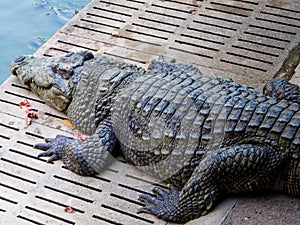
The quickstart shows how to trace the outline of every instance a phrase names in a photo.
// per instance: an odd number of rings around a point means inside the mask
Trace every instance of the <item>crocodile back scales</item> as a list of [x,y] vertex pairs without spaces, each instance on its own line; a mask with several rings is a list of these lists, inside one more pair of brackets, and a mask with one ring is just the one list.
[[278,101],[273,98],[269,98],[251,88],[236,83],[229,79],[221,77],[206,77],[192,69],[191,73],[187,69],[179,71],[168,71],[160,72],[150,71],[144,76],[140,77],[119,92],[112,107],[112,121],[114,129],[126,159],[143,170],[160,177],[165,180],[170,178],[171,182],[181,186],[187,181],[194,169],[205,155],[218,148],[246,143],[266,144],[281,151],[285,151],[289,154],[299,154],[300,139],[299,124],[300,118],[299,105],[284,100]]

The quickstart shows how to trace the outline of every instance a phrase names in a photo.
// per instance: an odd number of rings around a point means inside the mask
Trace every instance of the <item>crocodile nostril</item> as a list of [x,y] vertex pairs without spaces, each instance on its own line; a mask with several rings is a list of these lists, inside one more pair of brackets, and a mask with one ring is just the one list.
[[22,62],[25,58],[25,56],[19,56],[13,60],[15,61],[13,62],[17,63]]

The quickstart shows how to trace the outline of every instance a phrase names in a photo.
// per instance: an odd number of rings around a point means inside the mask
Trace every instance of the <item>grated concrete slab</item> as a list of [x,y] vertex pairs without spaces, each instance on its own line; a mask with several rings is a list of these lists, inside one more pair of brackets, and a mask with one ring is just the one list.
[[[265,82],[275,76],[292,49],[300,43],[300,3],[296,0],[285,1],[281,0],[170,0],[166,1],[154,0],[93,0],[34,54],[49,57],[83,49],[91,51],[96,54],[104,54],[146,67],[150,60],[162,55],[169,59],[197,64],[204,74],[228,76],[239,82],[252,86],[260,90]],[[33,144],[41,142],[44,137],[53,137],[59,134],[72,135],[72,131],[61,123],[66,116],[48,107],[40,100],[18,82],[15,77],[10,77],[0,88],[0,218],[0,224],[167,224],[149,215],[135,213],[141,204],[136,200],[140,193],[149,192],[159,181],[140,172],[129,165],[116,161],[107,171],[94,177],[80,177],[66,170],[60,161],[48,165],[44,159],[37,159],[38,150],[32,148]],[[278,195],[266,195],[262,197],[230,197],[221,203],[210,214],[187,224],[299,224],[299,199]],[[18,104],[25,96],[29,100],[40,117],[30,126],[26,126]],[[64,211],[66,206],[74,207],[74,213],[69,214]],[[298,82],[299,66],[292,81]]]

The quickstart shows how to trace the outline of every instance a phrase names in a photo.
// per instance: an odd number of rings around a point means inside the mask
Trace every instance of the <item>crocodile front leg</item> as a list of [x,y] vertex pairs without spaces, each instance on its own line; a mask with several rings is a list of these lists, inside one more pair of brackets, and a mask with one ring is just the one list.
[[37,143],[34,147],[39,149],[46,150],[46,151],[39,154],[38,157],[47,156],[52,156],[48,159],[48,163],[58,159],[62,159],[66,167],[72,171],[80,175],[91,175],[102,171],[107,164],[112,158],[111,154],[114,150],[117,141],[109,121],[103,121],[99,126],[94,135],[87,139],[82,142],[76,139],[60,135],[56,136],[56,138],[45,138],[46,143]]
[[271,185],[275,183],[276,176],[274,176],[282,164],[284,156],[268,147],[257,145],[245,144],[243,145],[218,149],[201,161],[189,180],[182,190],[172,187],[169,192],[163,190],[159,188],[153,189],[154,195],[146,194],[142,194],[139,199],[147,205],[139,212],[147,212],[155,215],[159,218],[172,222],[183,223],[190,220],[207,214],[218,199],[221,193],[250,191],[261,188],[271,188]]

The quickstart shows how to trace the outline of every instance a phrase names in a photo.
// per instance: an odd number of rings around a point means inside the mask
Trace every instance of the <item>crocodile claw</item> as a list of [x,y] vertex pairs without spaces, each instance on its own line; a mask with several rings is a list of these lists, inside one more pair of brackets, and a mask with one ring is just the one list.
[[180,190],[174,186],[172,184],[170,187],[170,191],[168,192],[160,188],[156,187],[153,190],[153,194],[143,194],[139,196],[139,200],[145,204],[145,206],[140,209],[139,209],[138,213],[149,213],[154,215],[161,219],[163,219],[169,221],[175,221],[180,218],[180,216],[176,206],[178,206],[178,201]]
[[45,151],[40,153],[37,157],[50,156],[50,158],[46,161],[49,163],[51,162],[62,158],[62,151],[65,145],[69,139],[73,139],[68,137],[60,135],[57,135],[56,138],[45,138],[45,142],[47,143],[38,143],[34,145],[34,149],[35,148],[42,150],[46,150]]

